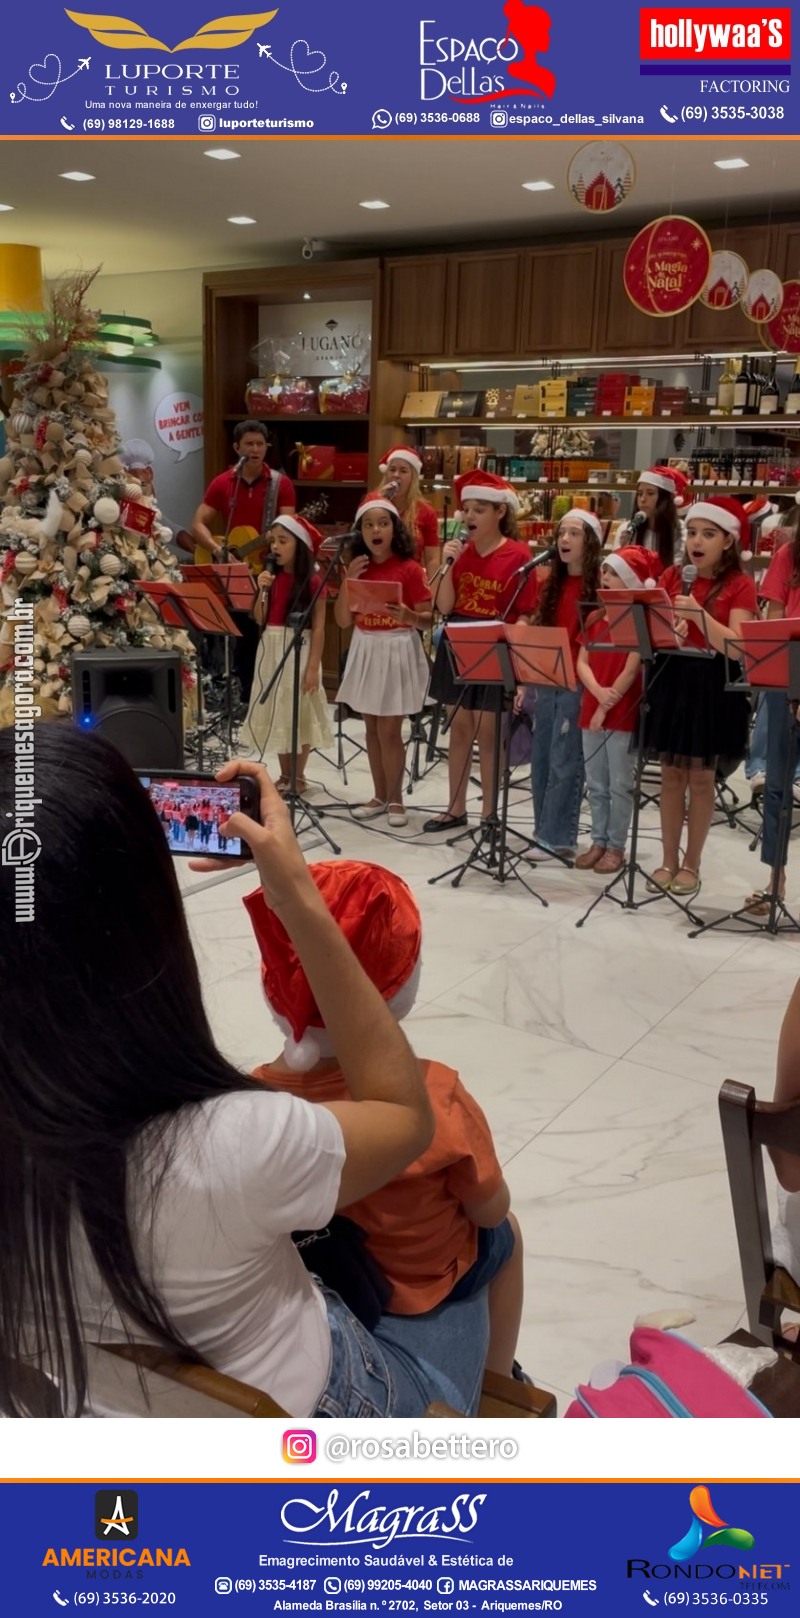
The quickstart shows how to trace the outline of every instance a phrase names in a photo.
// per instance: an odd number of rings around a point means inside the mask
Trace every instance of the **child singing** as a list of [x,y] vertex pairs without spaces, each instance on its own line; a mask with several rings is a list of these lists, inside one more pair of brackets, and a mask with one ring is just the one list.
[[[533,573],[519,589],[521,570],[530,560],[529,548],[517,539],[516,516],[518,501],[514,489],[497,475],[475,470],[454,479],[454,496],[462,514],[464,540],[450,539],[444,547],[445,570],[440,579],[434,605],[454,622],[501,619],[508,614],[511,623],[535,611],[537,588]],[[494,738],[499,708],[498,687],[457,684],[453,676],[447,639],[443,634],[437,651],[431,682],[431,695],[448,707],[450,741],[448,758],[449,802],[447,811],[424,822],[424,832],[446,832],[467,825],[466,803],[473,744],[478,742],[483,818],[492,814],[494,802]]]
[[[728,774],[745,756],[750,706],[746,694],[726,691],[725,649],[732,658],[738,656],[733,644],[743,624],[757,615],[755,582],[741,571],[740,550],[749,548],[749,522],[740,502],[720,495],[696,503],[687,510],[684,566],[696,569],[696,580],[687,594],[681,567],[669,567],[660,580],[678,611],[687,615],[678,628],[688,649],[710,647],[715,655],[703,658],[667,654],[656,662],[651,687],[647,731],[648,750],[662,763],[660,809],[663,861],[651,877],[651,890],[665,890],[686,899],[699,892],[701,858],[714,811],[716,771]],[[686,849],[682,856],[680,846],[689,798]]]
[[415,557],[423,566],[430,581],[439,564],[440,546],[437,514],[434,508],[421,497],[420,481],[422,461],[418,453],[409,446],[399,445],[391,449],[379,464],[384,481],[379,491],[394,504],[415,545]]
[[640,546],[655,553],[660,560],[662,571],[678,562],[683,552],[684,530],[678,508],[685,503],[685,492],[689,483],[687,476],[677,469],[665,466],[659,466],[639,473],[633,516],[629,524],[621,526],[619,544]]
[[[344,674],[336,699],[361,714],[365,721],[367,750],[374,791],[372,800],[351,810],[356,819],[369,820],[387,814],[389,827],[404,827],[408,820],[403,803],[404,744],[401,730],[404,717],[422,708],[430,674],[418,632],[430,623],[430,590],[421,565],[413,559],[414,544],[393,503],[378,493],[368,495],[356,511],[355,526],[360,536],[335,605],[336,621],[342,629],[355,625]],[[400,584],[400,604],[379,602],[372,611],[352,613],[347,600],[347,579],[379,584]]]
[[269,747],[278,753],[280,773],[276,786],[283,793],[290,788],[294,659],[290,654],[265,703],[260,701],[291,642],[292,630],[289,618],[304,613],[313,601],[301,644],[301,691],[299,717],[296,791],[306,790],[305,769],[311,747],[327,747],[332,741],[328,718],[328,704],[320,676],[325,629],[325,595],[313,558],[323,539],[318,529],[299,515],[283,515],[274,523],[270,533],[270,550],[278,571],[267,568],[257,578],[258,594],[253,615],[261,630],[250,704],[242,733],[242,742],[262,757]]
[[[579,810],[584,786],[584,755],[579,720],[583,693],[580,684],[575,692],[546,686],[526,688],[523,705],[533,716],[531,774],[537,860],[550,854],[571,859],[577,842]],[[556,626],[567,629],[573,661],[577,662],[581,631],[579,603],[597,603],[602,548],[602,529],[599,519],[589,511],[573,507],[562,516],[557,531],[557,554],[541,591],[536,622],[544,626]]]
[[[577,660],[577,674],[584,691],[580,715],[586,784],[591,817],[591,847],[575,859],[576,869],[596,870],[601,875],[617,873],[623,867],[633,805],[636,762],[630,739],[638,723],[641,686],[639,654],[614,649],[605,608],[589,617]],[[634,589],[646,586],[660,568],[658,557],[639,547],[625,547],[606,557],[601,568],[601,588]],[[607,645],[608,650],[587,650],[587,645]]]

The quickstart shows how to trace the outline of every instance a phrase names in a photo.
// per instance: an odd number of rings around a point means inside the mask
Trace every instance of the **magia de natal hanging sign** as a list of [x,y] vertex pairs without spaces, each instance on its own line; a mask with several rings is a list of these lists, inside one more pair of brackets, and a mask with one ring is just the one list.
[[712,258],[711,245],[702,227],[686,216],[661,216],[643,228],[634,239],[627,252],[623,268],[623,279],[626,292],[631,302],[644,313],[658,317],[668,317],[683,311],[696,301],[707,280]]
[[800,280],[794,280],[783,283],[783,302],[780,311],[760,327],[762,338],[766,344],[775,351],[793,354],[800,354]]
[[620,206],[632,192],[635,181],[635,165],[630,153],[622,144],[614,142],[595,141],[582,146],[570,162],[567,176],[568,190],[575,202],[587,211],[598,213],[611,212]]
[[713,252],[707,280],[700,294],[700,302],[712,309],[728,309],[739,303],[747,287],[749,279],[748,266],[739,254],[726,249]]

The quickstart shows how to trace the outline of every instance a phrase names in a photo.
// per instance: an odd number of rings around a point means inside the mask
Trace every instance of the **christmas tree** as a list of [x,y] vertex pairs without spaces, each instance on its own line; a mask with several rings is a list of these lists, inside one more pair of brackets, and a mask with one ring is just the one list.
[[70,663],[72,651],[90,648],[144,646],[179,651],[184,659],[184,689],[193,687],[194,648],[184,631],[165,630],[134,585],[144,580],[180,580],[180,572],[166,546],[172,532],[161,525],[155,499],[124,468],[106,379],[96,367],[98,316],[87,309],[84,300],[97,270],[57,281],[49,289],[47,314],[29,333],[29,345],[14,378],[14,394],[6,424],[6,452],[0,460],[0,726],[13,719],[13,627],[8,618],[17,598],[34,603],[34,663],[36,699],[44,717],[71,712]]

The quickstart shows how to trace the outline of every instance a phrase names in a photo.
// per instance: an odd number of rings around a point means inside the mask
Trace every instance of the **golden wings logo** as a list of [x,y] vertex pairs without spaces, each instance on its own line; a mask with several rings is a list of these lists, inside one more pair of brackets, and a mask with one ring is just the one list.
[[152,37],[146,30],[136,23],[122,17],[79,13],[67,9],[66,15],[78,26],[88,31],[95,41],[113,49],[148,48],[173,54],[191,49],[222,50],[233,49],[245,44],[256,30],[270,22],[277,13],[277,9],[264,13],[227,16],[213,20],[204,25],[192,36],[172,47]]

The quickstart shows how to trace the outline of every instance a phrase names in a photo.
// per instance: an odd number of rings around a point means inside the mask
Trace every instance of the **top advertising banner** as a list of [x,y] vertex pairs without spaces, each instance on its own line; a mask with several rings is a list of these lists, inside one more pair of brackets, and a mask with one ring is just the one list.
[[599,134],[797,135],[798,109],[792,69],[791,8],[641,7],[626,0],[612,8],[548,0],[548,6],[506,0],[409,0],[390,19],[367,0],[351,0],[337,8],[312,0],[214,17],[203,0],[182,0],[166,8],[152,0],[132,0],[130,17],[45,2],[30,13],[17,11],[4,21],[0,136],[380,138]]

